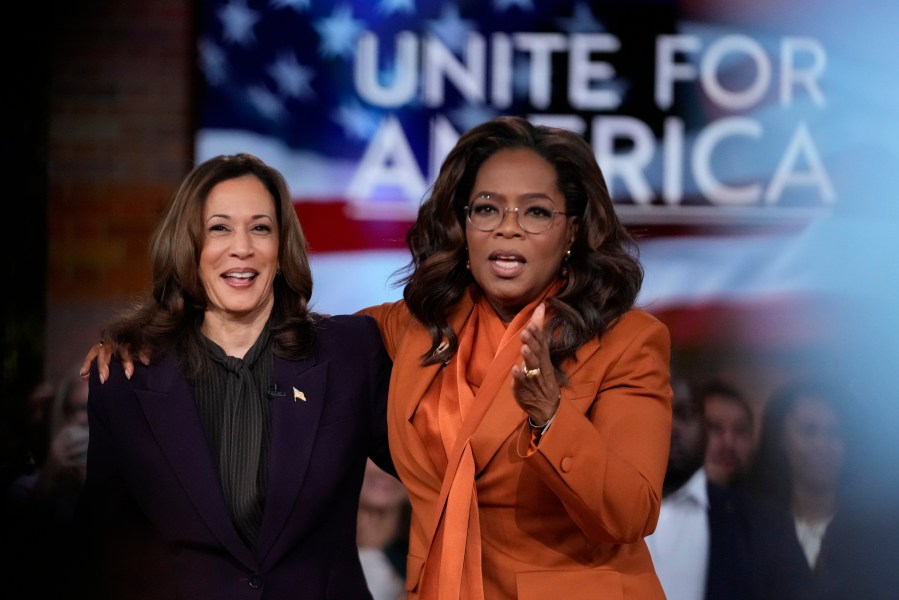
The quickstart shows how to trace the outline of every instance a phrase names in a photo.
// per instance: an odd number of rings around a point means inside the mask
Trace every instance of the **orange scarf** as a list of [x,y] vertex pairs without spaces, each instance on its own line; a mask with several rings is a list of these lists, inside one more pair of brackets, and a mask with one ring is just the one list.
[[446,465],[441,492],[443,510],[426,560],[419,598],[423,600],[484,600],[481,564],[481,541],[475,478],[476,468],[470,440],[499,390],[508,383],[512,366],[521,360],[520,332],[529,321],[535,308],[558,289],[558,283],[549,287],[543,294],[521,310],[506,328],[488,301],[482,295],[476,302],[475,308],[459,335],[459,350],[443,373],[441,382],[430,390],[420,405],[429,416],[431,439],[439,438],[440,448],[432,447],[431,454],[440,456],[436,464]]

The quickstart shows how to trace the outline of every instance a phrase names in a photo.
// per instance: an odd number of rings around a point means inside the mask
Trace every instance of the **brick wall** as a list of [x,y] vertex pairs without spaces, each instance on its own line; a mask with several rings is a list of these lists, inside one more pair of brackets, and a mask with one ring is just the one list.
[[158,0],[131,2],[108,0],[82,3],[56,19],[50,68],[48,138],[48,245],[45,373],[52,379],[74,361],[78,362],[97,335],[105,319],[137,292],[145,290],[149,277],[145,245],[159,212],[192,164],[192,84],[194,57],[193,32],[194,6],[189,0]]

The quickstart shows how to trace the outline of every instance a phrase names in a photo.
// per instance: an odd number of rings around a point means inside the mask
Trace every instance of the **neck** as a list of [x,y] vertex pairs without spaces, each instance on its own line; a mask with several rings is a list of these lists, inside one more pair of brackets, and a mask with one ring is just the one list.
[[270,313],[258,314],[244,318],[236,318],[218,313],[206,311],[200,332],[223,349],[226,355],[238,358],[243,358],[247,351],[251,348],[258,338],[266,324]]
[[509,309],[499,304],[488,298],[488,301],[497,315],[505,326],[508,326],[517,315],[520,309]]

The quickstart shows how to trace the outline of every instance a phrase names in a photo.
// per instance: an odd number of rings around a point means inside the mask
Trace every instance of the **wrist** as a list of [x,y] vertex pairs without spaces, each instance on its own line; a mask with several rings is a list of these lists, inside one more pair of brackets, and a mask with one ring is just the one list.
[[537,434],[538,437],[543,435],[548,429],[551,425],[555,417],[555,412],[552,416],[541,425],[535,423],[531,416],[528,416],[528,424],[533,432]]

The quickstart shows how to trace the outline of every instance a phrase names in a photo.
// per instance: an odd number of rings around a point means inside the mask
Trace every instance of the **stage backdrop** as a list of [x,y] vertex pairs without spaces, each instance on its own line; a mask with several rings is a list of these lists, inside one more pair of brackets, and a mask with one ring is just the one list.
[[[639,237],[646,278],[639,302],[656,313],[728,306],[791,306],[783,319],[750,324],[747,330],[776,341],[854,326],[822,321],[814,307],[861,302],[876,312],[897,289],[891,251],[895,249],[899,124],[899,51],[892,25],[899,22],[899,5],[884,1],[869,10],[846,10],[846,2],[799,0],[785,2],[489,0],[467,1],[379,0],[206,0],[198,24],[199,112],[196,123],[196,159],[240,151],[255,153],[285,173],[310,245],[315,282],[313,308],[339,314],[402,296],[390,276],[408,261],[403,236],[448,150],[463,131],[498,114],[515,114],[580,132],[593,146],[620,214]],[[719,335],[707,318],[675,332],[701,342]]]

